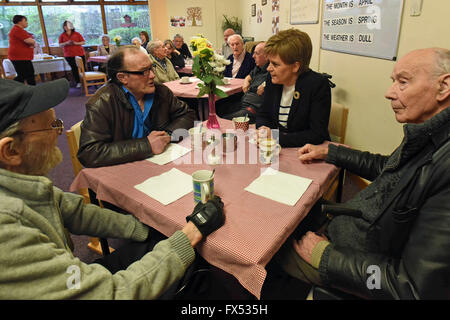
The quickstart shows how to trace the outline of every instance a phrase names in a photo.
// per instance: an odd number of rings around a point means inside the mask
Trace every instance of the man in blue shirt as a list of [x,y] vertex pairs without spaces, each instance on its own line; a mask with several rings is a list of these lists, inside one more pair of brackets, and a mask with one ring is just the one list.
[[166,146],[171,140],[170,136],[175,129],[188,129],[194,126],[195,112],[187,107],[186,103],[176,98],[166,86],[156,84],[153,65],[148,55],[142,52],[134,46],[124,46],[110,57],[107,64],[109,82],[101,88],[97,92],[86,104],[86,115],[81,127],[80,145],[78,156],[81,163],[86,167],[95,167],[113,165],[133,161],[142,160],[163,152]]

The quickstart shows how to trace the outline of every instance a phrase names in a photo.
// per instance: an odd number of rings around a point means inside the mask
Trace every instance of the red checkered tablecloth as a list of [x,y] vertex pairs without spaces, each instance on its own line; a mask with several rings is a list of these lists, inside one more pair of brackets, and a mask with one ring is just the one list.
[[[261,174],[261,170],[269,166],[251,162],[251,156],[246,156],[245,164],[221,164],[215,166],[215,193],[221,197],[224,203],[225,223],[222,227],[208,236],[197,248],[199,253],[211,264],[231,274],[251,293],[259,299],[266,274],[265,267],[274,255],[301,221],[338,173],[338,169],[332,165],[321,162],[307,165],[300,162],[297,157],[297,148],[282,148],[279,159],[278,170],[314,180],[295,206],[290,206],[267,199],[243,190]],[[108,167],[83,169],[70,187],[73,192],[81,188],[89,188],[96,192],[99,199],[109,202],[128,211],[144,223],[153,227],[167,236],[182,228],[186,222],[185,217],[191,213],[194,207],[193,194],[191,193],[166,206],[134,188],[134,186],[143,182],[149,178],[164,173],[175,167],[188,174],[201,169],[212,169],[207,163],[193,164],[191,151],[178,161],[160,166],[146,160]],[[240,143],[246,143],[248,155],[250,155],[255,145],[248,143],[248,139],[239,139]],[[232,128],[231,121],[220,119],[222,130]],[[191,146],[188,138],[180,143],[186,146]]]

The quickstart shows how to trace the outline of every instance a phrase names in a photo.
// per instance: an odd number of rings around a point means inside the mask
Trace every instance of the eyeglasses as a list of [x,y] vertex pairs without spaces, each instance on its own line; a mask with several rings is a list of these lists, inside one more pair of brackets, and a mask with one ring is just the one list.
[[51,128],[35,130],[27,131],[20,131],[17,133],[22,134],[26,134],[36,132],[52,130],[56,130],[59,136],[60,135],[63,133],[64,129],[63,121],[60,119],[55,119],[51,124]]
[[151,71],[153,71],[153,65],[151,65],[151,66],[143,70],[139,71],[133,71],[123,70],[119,71],[119,72],[131,74],[142,76],[144,76],[148,77]]

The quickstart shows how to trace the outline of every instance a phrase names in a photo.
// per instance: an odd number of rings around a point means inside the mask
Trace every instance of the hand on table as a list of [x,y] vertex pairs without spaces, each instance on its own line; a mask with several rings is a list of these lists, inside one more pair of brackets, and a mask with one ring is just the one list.
[[150,143],[153,154],[159,154],[163,152],[167,144],[170,143],[171,138],[170,137],[165,131],[153,131],[147,136],[149,143]]
[[223,210],[224,205],[220,197],[214,195],[214,198],[209,200],[205,203],[199,202],[195,207],[191,215],[187,216],[186,219],[187,222],[192,222],[199,230],[203,237],[205,237],[216,230],[223,225],[224,221],[224,217]]
[[299,240],[298,241],[294,240],[293,242],[293,246],[295,250],[300,256],[305,261],[310,264],[312,263],[312,254],[313,250],[318,243],[322,241],[328,241],[328,239],[323,235],[319,235],[313,232],[309,231]]
[[326,159],[328,152],[328,146],[320,146],[309,144],[307,144],[302,147],[298,149],[298,154],[299,160],[303,161],[302,162],[307,164],[312,163],[313,160],[322,160]]

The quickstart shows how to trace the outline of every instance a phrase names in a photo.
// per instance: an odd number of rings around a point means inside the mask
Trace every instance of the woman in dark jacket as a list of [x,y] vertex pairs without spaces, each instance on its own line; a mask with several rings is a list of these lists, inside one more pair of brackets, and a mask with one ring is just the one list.
[[172,63],[175,69],[179,69],[184,67],[185,66],[185,62],[183,57],[180,53],[175,47],[173,43],[170,39],[168,39],[164,41],[164,46],[166,47],[167,51],[168,52],[167,57]]
[[[270,63],[267,69],[269,75],[265,85],[264,102],[256,117],[256,125],[259,137],[274,129],[278,129],[280,145],[286,147],[300,147],[308,143],[319,144],[326,140],[330,140],[328,127],[331,105],[331,90],[327,78],[309,68],[309,64],[312,53],[312,44],[309,35],[297,29],[291,29],[280,32],[268,39],[264,50]],[[277,139],[277,134],[272,132],[273,137]]]

